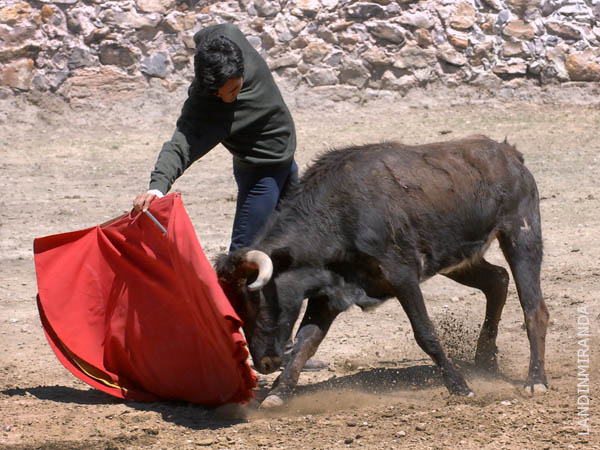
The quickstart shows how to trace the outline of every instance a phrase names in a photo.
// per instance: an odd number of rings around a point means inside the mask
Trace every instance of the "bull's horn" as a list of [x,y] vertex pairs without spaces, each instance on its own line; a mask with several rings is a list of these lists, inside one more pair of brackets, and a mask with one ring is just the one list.
[[258,275],[256,280],[248,286],[248,291],[255,291],[264,287],[269,281],[273,273],[273,265],[269,256],[264,252],[257,250],[251,250],[246,253],[245,258],[246,263],[255,266],[258,270]]

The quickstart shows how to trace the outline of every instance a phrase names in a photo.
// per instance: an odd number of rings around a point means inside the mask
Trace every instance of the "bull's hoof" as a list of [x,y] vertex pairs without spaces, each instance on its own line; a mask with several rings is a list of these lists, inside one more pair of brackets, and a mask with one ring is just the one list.
[[469,389],[468,388],[465,390],[463,390],[451,392],[451,395],[458,397],[472,398],[475,397],[475,393]]
[[454,395],[460,397],[472,397],[475,395],[471,389],[469,388],[467,384],[463,382],[463,383],[451,385],[447,387],[451,395]]
[[269,381],[265,376],[260,374],[256,374],[257,376],[257,386],[260,388],[268,387]]
[[450,394],[457,397],[464,397],[471,398],[475,396],[474,392],[467,388],[468,389],[463,389],[450,391]]
[[266,397],[262,402],[260,406],[260,408],[265,409],[272,409],[277,408],[283,406],[284,402],[282,398],[277,395],[273,394],[271,394]]
[[531,396],[542,395],[546,393],[548,389],[546,385],[541,383],[535,383],[537,384],[529,385],[525,386],[525,390],[527,394]]

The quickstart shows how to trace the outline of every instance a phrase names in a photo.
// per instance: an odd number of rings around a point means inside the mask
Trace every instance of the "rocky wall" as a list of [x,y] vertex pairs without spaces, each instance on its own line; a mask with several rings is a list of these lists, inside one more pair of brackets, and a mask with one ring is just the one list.
[[436,84],[451,88],[467,84],[494,91],[517,80],[528,80],[539,86],[578,82],[593,83],[600,81],[600,0],[384,0],[366,1],[344,0],[246,0],[212,2],[206,1],[144,0],[103,1],[99,0],[18,1],[2,0],[0,4],[0,99],[15,96],[33,96],[37,93],[52,93],[71,103],[86,102],[100,98],[124,98],[142,93],[150,86],[172,91],[188,84],[193,74],[194,33],[208,24],[230,22],[238,25],[264,57],[278,78],[333,100],[363,100],[391,93],[403,95],[415,88]]

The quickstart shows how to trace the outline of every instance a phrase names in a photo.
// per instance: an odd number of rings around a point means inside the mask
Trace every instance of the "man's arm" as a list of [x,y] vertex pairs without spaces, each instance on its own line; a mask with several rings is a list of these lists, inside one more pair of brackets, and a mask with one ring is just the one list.
[[[191,147],[185,134],[177,127],[170,141],[164,143],[157,159],[154,170],[151,172],[149,190],[157,190],[165,194],[167,193],[176,179],[188,168],[191,163]],[[205,153],[211,149],[206,149]]]
[[156,197],[160,198],[169,191],[174,182],[191,164],[204,155],[220,142],[220,138],[214,135],[207,135],[201,137],[192,133],[185,133],[177,127],[171,140],[164,143],[152,173],[148,192],[140,194],[134,199],[133,205],[136,210],[141,211],[147,210],[150,204]]

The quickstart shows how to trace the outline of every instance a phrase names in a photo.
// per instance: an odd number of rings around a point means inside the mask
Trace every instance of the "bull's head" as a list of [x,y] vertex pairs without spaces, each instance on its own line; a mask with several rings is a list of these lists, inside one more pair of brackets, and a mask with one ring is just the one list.
[[255,367],[260,373],[270,373],[279,369],[286,342],[291,335],[293,325],[299,313],[300,308],[293,307],[294,311],[290,313],[289,308],[280,307],[276,283],[273,277],[273,263],[266,253],[246,248],[237,250],[227,255],[221,255],[216,262],[216,270],[220,284],[233,307],[243,323],[242,327],[252,356]]

